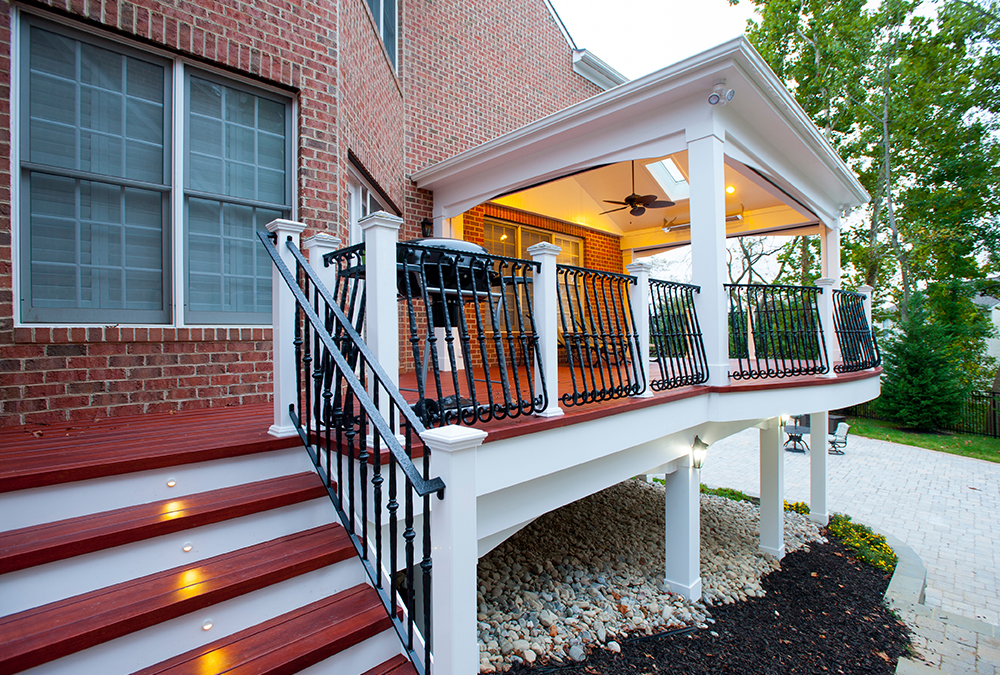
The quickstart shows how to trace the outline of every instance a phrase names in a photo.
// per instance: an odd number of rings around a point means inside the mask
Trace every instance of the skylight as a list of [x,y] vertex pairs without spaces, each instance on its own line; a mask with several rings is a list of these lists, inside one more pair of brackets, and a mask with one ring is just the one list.
[[689,186],[683,175],[671,158],[662,160],[645,165],[647,170],[670,200],[675,201],[690,198]]

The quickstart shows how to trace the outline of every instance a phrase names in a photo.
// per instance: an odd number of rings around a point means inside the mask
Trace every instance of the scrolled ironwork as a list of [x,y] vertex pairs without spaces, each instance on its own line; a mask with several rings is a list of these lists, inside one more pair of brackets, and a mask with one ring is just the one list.
[[417,377],[417,401],[414,408],[425,425],[473,424],[526,415],[544,410],[547,404],[532,297],[534,274],[541,266],[533,261],[494,255],[469,242],[456,242],[456,248],[410,242],[397,244],[397,291],[406,308],[407,336]]
[[645,373],[638,359],[648,357],[640,352],[636,327],[631,305],[630,290],[637,280],[632,276],[557,264],[557,290],[560,332],[559,343],[568,365],[573,391],[562,394],[559,399],[567,407],[638,395],[646,389]]
[[[430,477],[429,453],[424,451],[421,469],[414,462],[419,434],[426,429],[360,336],[358,314],[349,315],[322,283],[292,241],[281,242],[295,259],[295,272],[289,271],[267,233],[259,233],[259,238],[295,299],[296,310],[294,335],[297,389],[296,402],[289,405],[289,414],[338,514],[410,660],[420,675],[430,672],[431,615],[426,604],[431,592],[432,546],[428,519],[431,494],[443,498],[445,486],[441,479]],[[325,256],[342,271],[363,262],[361,250],[357,248]],[[343,297],[353,296],[356,302],[345,305],[363,311],[363,287]],[[421,543],[415,538],[417,515],[423,515]],[[388,552],[383,549],[383,529],[388,529]],[[406,577],[406,585],[400,588],[398,570]],[[425,598],[420,608],[415,598],[419,595]],[[359,271],[353,280],[363,278]]]
[[838,373],[852,372],[874,368],[881,364],[881,357],[873,330],[869,325],[864,305],[864,295],[856,292],[841,290],[833,290],[833,313],[835,332],[837,337],[842,361],[834,366],[834,371]]
[[823,338],[817,298],[822,291],[820,287],[805,287],[781,285],[725,285],[729,296],[729,358],[736,361],[735,368],[730,369],[730,377],[735,380],[774,378],[821,374],[829,372],[828,356]]
[[708,378],[708,369],[702,334],[694,301],[694,294],[700,292],[700,287],[692,285],[654,279],[650,279],[649,325],[650,329],[650,355],[657,367],[657,374],[650,373],[650,386],[655,392],[704,383]]

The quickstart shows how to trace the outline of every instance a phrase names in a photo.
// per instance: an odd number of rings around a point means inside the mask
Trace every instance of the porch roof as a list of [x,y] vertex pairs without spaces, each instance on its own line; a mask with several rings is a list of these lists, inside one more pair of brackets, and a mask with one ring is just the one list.
[[[843,210],[866,203],[870,197],[852,172],[747,40],[740,36],[707,51],[610,90],[414,173],[412,177],[418,187],[434,192],[435,219],[454,217],[488,200],[607,165],[640,158],[684,157],[688,142],[711,135],[723,140],[727,167],[762,178],[785,205],[799,214],[795,225],[822,223],[835,228]],[[715,84],[721,80],[736,93],[729,105],[710,105],[707,100]],[[647,225],[651,233],[661,230]],[[610,192],[608,198],[622,198]]]

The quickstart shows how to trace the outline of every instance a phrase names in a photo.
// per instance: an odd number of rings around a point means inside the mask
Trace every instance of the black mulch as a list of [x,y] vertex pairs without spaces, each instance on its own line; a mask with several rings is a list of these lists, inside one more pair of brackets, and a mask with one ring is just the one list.
[[908,643],[907,629],[884,608],[882,601],[890,576],[854,559],[843,545],[833,539],[827,544],[812,544],[810,552],[798,551],[784,557],[781,569],[762,580],[767,595],[744,602],[709,608],[716,623],[687,634],[621,639],[621,654],[593,648],[584,662],[559,664],[540,662],[530,668],[521,663],[508,672],[514,675],[576,674],[612,675],[670,673],[689,675],[775,675],[798,674],[889,675],[895,672],[897,660],[906,651]]

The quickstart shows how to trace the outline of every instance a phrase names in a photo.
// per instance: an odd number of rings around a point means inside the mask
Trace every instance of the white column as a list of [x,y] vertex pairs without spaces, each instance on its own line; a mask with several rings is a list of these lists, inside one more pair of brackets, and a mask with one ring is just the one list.
[[303,247],[310,265],[316,273],[321,282],[332,296],[335,291],[337,269],[335,265],[326,266],[323,261],[323,255],[340,249],[341,238],[325,233],[319,233],[304,240]]
[[677,460],[678,468],[665,476],[665,581],[671,591],[679,594],[690,600],[699,600],[702,594],[700,572],[700,470],[693,468],[690,456]]
[[433,499],[430,520],[433,539],[432,630],[432,649],[434,657],[434,672],[440,675],[461,675],[479,672],[479,652],[477,636],[477,572],[478,550],[476,477],[476,452],[488,434],[476,429],[451,425],[423,432],[420,437],[431,451],[431,472],[442,479],[446,486],[443,500]]
[[535,385],[537,390],[541,390],[541,372],[545,374],[545,389],[547,397],[547,407],[536,415],[542,417],[550,417],[562,415],[563,411],[559,405],[558,372],[558,327],[557,258],[562,248],[547,242],[540,242],[527,249],[533,260],[541,264],[541,271],[534,274],[532,286],[532,297],[536,328],[539,336],[539,351],[541,355],[541,364],[536,364],[535,375]]
[[831,378],[837,377],[834,371],[834,364],[842,359],[839,347],[839,343],[836,337],[834,322],[833,294],[835,279],[825,277],[817,280],[816,284],[822,291],[817,298],[820,321],[822,328],[822,338],[828,358],[829,370],[822,377]]
[[728,385],[728,305],[723,285],[726,281],[725,188],[723,142],[717,132],[687,141],[690,185],[691,244],[693,283],[701,287],[701,292],[694,297],[702,330],[709,372],[708,385]]
[[[289,404],[298,405],[294,340],[295,298],[277,268],[272,267],[272,344],[274,372],[273,377],[273,423],[268,432],[271,436],[282,437],[295,436],[297,432],[289,415]],[[266,229],[277,236],[275,246],[281,259],[294,277],[296,269],[296,260],[285,244],[288,240],[298,247],[301,232],[305,229],[305,225],[293,221],[278,219],[267,224]]]
[[821,262],[822,276],[835,279],[835,288],[839,288],[841,275],[840,252],[840,227],[844,218],[839,218],[836,224],[830,225],[820,222],[821,248]]
[[650,343],[649,308],[650,297],[649,280],[649,273],[652,268],[651,262],[634,262],[626,266],[628,273],[637,279],[636,287],[631,290],[631,307],[635,322],[635,327],[638,337],[638,352],[637,357],[643,380],[646,385],[642,393],[638,394],[635,398],[648,398],[653,396],[649,383],[650,373],[649,363]]
[[828,509],[828,455],[827,451],[828,411],[810,413],[810,422],[811,432],[810,443],[811,447],[810,460],[810,519],[824,526],[828,523],[829,518]]
[[782,431],[779,418],[771,418],[764,423],[760,430],[760,540],[759,549],[779,559],[783,558],[785,553],[783,532],[784,512],[784,499],[783,495],[784,483],[784,459],[781,441]]
[[398,232],[403,223],[401,218],[380,211],[370,215],[360,221],[365,244],[366,335],[368,345],[376,359],[386,372],[393,385],[398,385],[399,355],[399,328],[397,302],[396,259]]

